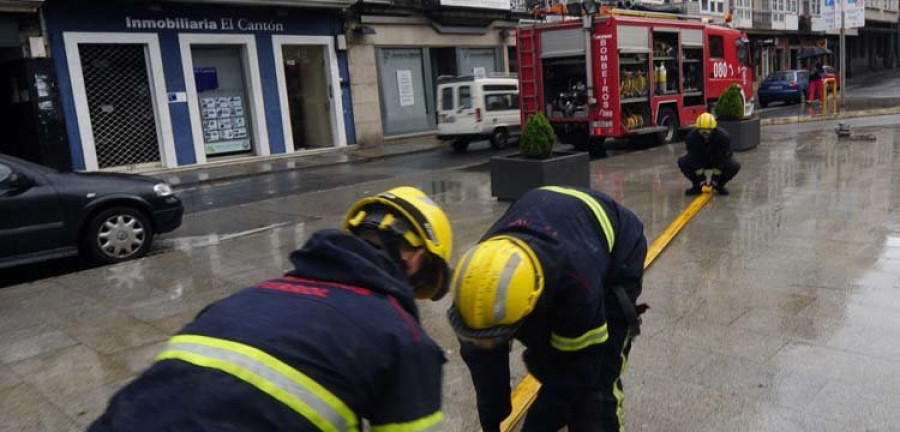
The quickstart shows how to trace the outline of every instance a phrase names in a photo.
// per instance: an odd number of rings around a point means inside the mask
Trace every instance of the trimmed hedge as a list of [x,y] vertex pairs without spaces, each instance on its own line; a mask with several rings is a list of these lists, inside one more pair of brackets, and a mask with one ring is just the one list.
[[555,133],[548,119],[541,112],[529,116],[523,129],[520,141],[520,151],[523,156],[536,159],[544,159],[551,155],[553,147],[557,140]]
[[744,116],[744,108],[743,99],[741,95],[741,88],[736,84],[731,84],[722,94],[715,106],[715,114],[717,119],[727,121],[736,121],[741,120]]

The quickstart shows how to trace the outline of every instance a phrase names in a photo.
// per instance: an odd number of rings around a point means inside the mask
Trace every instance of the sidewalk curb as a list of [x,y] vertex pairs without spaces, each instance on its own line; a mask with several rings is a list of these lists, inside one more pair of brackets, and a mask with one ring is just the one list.
[[761,119],[761,126],[772,126],[811,122],[828,121],[866,117],[900,114],[900,107],[894,107],[892,108],[882,108],[847,112],[817,116],[803,115],[805,116],[796,116]]
[[[314,163],[292,167],[285,166],[275,167],[269,170],[262,170],[254,172],[243,172],[202,180],[194,180],[178,183],[171,183],[172,187],[177,190],[202,185],[207,185],[281,172],[305,169],[314,169],[354,163],[364,163],[375,160],[426,152],[447,147],[444,143],[440,143],[430,146],[424,146],[411,149],[385,153],[377,155],[355,154],[356,153],[365,153],[374,149],[359,149],[349,150],[341,153],[347,156],[357,156],[358,159],[337,160]],[[171,176],[178,173],[166,172],[158,172],[147,175],[167,182]],[[276,163],[290,158],[286,157],[264,162]],[[308,155],[306,156],[294,156],[298,161],[302,161],[305,157],[316,156],[317,155]],[[179,172],[190,171],[188,169]]]

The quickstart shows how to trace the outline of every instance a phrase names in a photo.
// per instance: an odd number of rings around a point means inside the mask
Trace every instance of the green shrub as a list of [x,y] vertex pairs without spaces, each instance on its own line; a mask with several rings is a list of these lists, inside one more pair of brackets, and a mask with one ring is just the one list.
[[551,156],[553,146],[556,142],[557,138],[553,129],[548,120],[543,114],[539,112],[528,117],[520,139],[520,151],[523,156],[530,158],[541,159]]
[[732,84],[723,92],[715,106],[715,114],[718,120],[733,121],[741,120],[744,116],[744,108],[743,99],[741,95],[741,88],[736,84]]

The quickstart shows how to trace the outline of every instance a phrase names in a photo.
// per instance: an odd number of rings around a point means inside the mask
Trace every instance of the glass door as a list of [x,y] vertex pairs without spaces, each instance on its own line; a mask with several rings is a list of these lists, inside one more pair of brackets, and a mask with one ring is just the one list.
[[282,50],[284,71],[292,135],[295,150],[333,147],[335,143],[332,131],[333,97],[329,77],[329,72],[325,46],[317,45],[283,45]]

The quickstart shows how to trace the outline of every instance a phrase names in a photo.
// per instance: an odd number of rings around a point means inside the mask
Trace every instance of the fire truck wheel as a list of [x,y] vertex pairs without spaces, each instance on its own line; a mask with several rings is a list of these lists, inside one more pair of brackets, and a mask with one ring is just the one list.
[[607,149],[605,145],[605,138],[601,137],[593,137],[588,142],[588,149],[590,157],[599,158],[604,158],[608,156]]
[[667,129],[656,134],[656,142],[661,145],[674,142],[678,138],[679,124],[677,113],[671,107],[664,107],[660,109],[657,118],[657,122],[658,126],[666,127]]
[[452,146],[456,153],[464,153],[468,150],[469,142],[467,141],[460,140],[456,140],[452,142]]

